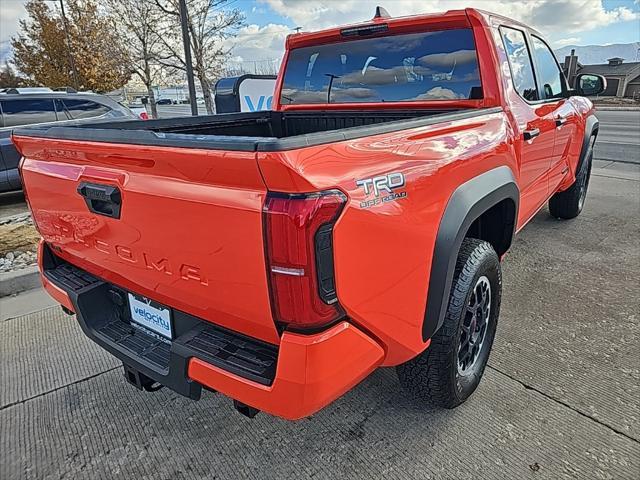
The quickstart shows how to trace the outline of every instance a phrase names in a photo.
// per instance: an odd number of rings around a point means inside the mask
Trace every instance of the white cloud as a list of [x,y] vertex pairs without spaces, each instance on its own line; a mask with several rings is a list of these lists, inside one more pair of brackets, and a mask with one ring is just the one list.
[[[606,10],[601,0],[531,0],[516,2],[509,0],[396,0],[387,4],[386,8],[393,17],[421,13],[431,13],[470,7],[474,7],[504,15],[521,21],[547,34],[562,32],[581,32],[623,21],[638,20],[640,15],[628,7],[624,6]],[[384,3],[379,0],[316,0],[311,7],[310,2],[295,0],[258,0],[268,5],[277,13],[292,20],[295,24],[309,31],[342,24],[366,21],[372,18],[377,4]]]
[[580,37],[568,37],[570,38],[565,38],[559,39],[554,42],[553,42],[555,47],[558,48],[570,45],[575,45],[580,41]]
[[461,65],[472,62],[477,63],[476,50],[459,50],[454,52],[446,53],[429,54],[418,59],[419,62],[430,67],[445,67],[450,68],[456,65]]
[[26,0],[0,0],[0,62],[4,62],[10,55],[11,50],[10,43],[11,37],[17,33],[19,26],[19,20],[26,17],[26,11],[24,7]]
[[292,32],[291,28],[285,25],[273,24],[269,24],[261,27],[257,25],[253,24],[244,27],[238,32],[238,36],[227,40],[225,45],[231,49],[232,59],[235,62],[252,61],[280,60],[283,54],[286,36]]
[[462,99],[466,98],[465,96],[457,93],[450,89],[444,88],[440,86],[437,86],[420,95],[416,97],[416,100],[431,100],[435,99],[437,100],[444,99],[451,100],[458,99]]

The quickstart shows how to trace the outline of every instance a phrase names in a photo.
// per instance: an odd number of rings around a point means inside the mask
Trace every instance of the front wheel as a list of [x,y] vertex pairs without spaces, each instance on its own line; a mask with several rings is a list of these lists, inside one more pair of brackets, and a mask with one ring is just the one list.
[[593,152],[593,140],[589,144],[583,163],[572,186],[564,191],[555,193],[549,200],[549,211],[553,217],[561,219],[571,219],[577,217],[581,212],[584,206],[588,188],[591,173]]
[[458,256],[447,310],[443,324],[431,340],[430,346],[415,358],[397,367],[400,382],[404,389],[417,398],[443,408],[453,408],[464,402],[476,389],[484,372],[495,335],[501,300],[501,270],[498,256],[489,243],[476,239],[467,238],[463,242]]

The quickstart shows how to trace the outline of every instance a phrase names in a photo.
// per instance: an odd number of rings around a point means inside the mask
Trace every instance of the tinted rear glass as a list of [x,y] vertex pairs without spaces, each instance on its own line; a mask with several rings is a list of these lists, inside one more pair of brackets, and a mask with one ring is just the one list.
[[55,122],[57,119],[52,99],[19,99],[17,100],[2,100],[1,102],[4,124],[5,127],[10,127],[31,124],[51,122]]
[[92,101],[81,99],[63,99],[63,101],[65,108],[69,113],[73,119],[89,118],[92,117],[100,116],[110,111],[110,109],[104,105]]
[[545,98],[559,98],[563,96],[563,74],[558,65],[550,49],[542,40],[535,36],[532,36],[534,54],[537,60],[537,71],[539,82],[542,88]]
[[408,101],[466,99],[482,97],[480,77],[474,39],[471,29],[457,29],[364,39],[295,49],[290,52],[285,74],[281,101],[282,105],[293,104]]
[[533,71],[533,67],[524,32],[507,27],[501,27],[500,29],[510,65],[512,81],[516,90],[525,100],[532,101],[538,100],[538,94]]

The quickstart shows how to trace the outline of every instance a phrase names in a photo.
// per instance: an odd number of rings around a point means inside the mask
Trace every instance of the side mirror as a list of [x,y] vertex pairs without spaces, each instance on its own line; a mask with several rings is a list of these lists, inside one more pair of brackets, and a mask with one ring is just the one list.
[[578,74],[575,81],[576,89],[576,93],[581,96],[594,96],[600,94],[606,90],[607,84],[606,78],[602,75],[590,74]]

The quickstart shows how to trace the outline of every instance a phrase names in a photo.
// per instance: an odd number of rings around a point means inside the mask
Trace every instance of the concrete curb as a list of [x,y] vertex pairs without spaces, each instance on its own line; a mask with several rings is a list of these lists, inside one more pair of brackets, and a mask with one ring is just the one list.
[[595,105],[596,112],[597,111],[640,111],[640,106],[622,106],[618,107],[614,106],[601,106]]
[[597,168],[592,168],[592,175],[595,176],[611,178],[621,180],[625,180],[637,182],[640,182],[640,176],[628,173],[619,172],[611,171],[607,169]]
[[9,223],[16,221],[21,221],[26,220],[31,216],[30,212],[21,212],[23,213],[14,214],[6,216],[1,216],[0,219],[0,225],[6,224]]
[[10,296],[21,292],[38,288],[42,286],[38,271],[38,267],[34,265],[20,270],[9,272],[4,272],[0,273],[0,297]]

